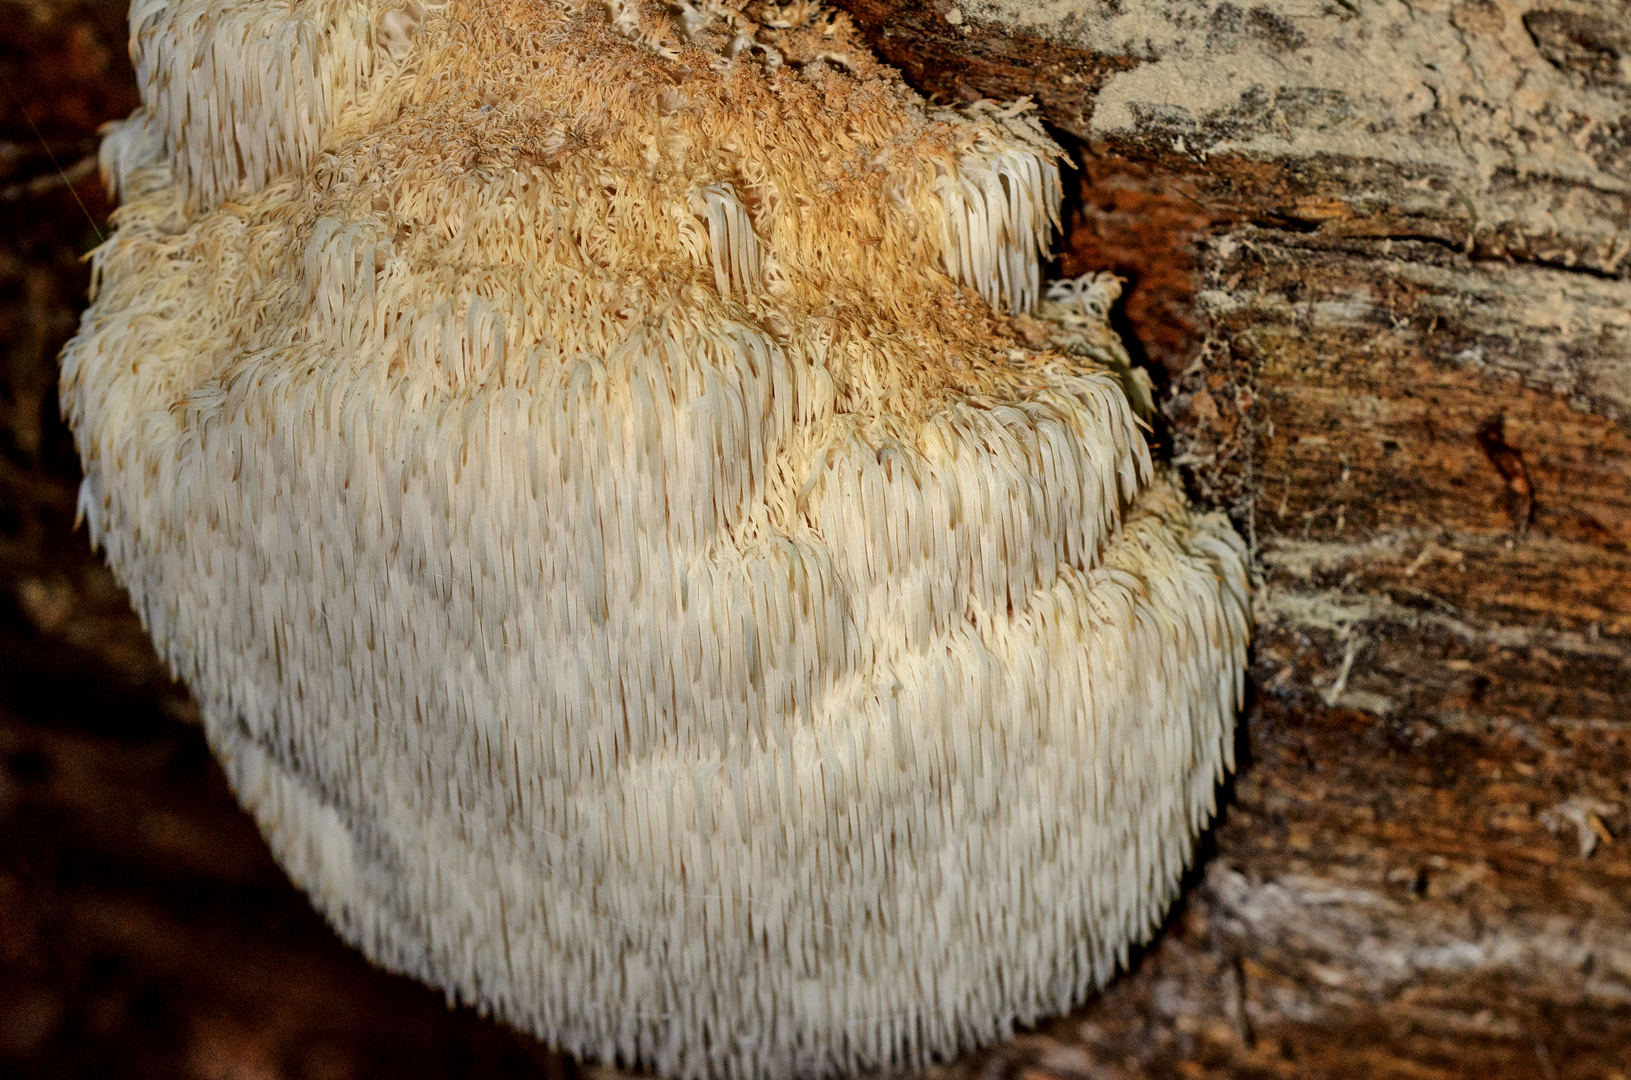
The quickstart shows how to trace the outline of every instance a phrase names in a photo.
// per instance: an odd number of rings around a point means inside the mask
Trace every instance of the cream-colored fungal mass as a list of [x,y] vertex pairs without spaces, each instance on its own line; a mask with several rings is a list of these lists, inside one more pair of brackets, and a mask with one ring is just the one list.
[[[64,359],[63,397],[84,457],[83,512],[163,654],[199,697],[214,750],[284,866],[344,936],[385,967],[414,975],[571,1051],[687,1077],[811,1076],[944,1055],[1068,1007],[1110,977],[1171,901],[1230,757],[1247,630],[1243,549],[1223,519],[1196,514],[1151,461],[1103,313],[1111,282],[1045,287],[1038,269],[1059,200],[1058,152],[1023,106],[930,107],[870,57],[845,18],[799,2],[787,8],[478,0],[136,0],[131,29],[145,106],[108,137],[103,161],[123,200],[114,237],[96,254],[97,295]],[[1036,337],[1035,309],[1057,316],[1059,349],[1026,348]]]

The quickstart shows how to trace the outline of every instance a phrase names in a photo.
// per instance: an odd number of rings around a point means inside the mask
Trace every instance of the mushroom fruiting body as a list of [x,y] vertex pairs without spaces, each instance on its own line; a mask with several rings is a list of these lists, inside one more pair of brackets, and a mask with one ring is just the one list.
[[928,1059],[1068,1008],[1109,977],[1170,903],[1230,758],[1247,635],[1244,552],[1225,520],[1195,513],[1151,462],[1097,307],[1078,302],[1076,351],[1026,350],[998,309],[1029,310],[1043,300],[1039,263],[1058,198],[1057,151],[1022,108],[932,109],[868,56],[846,21],[819,10],[460,0],[435,8],[393,0],[136,0],[131,35],[145,106],[107,137],[103,165],[123,198],[114,237],[96,254],[96,297],[64,359],[63,400],[84,457],[83,513],[166,659],[198,696],[212,747],[285,868],[347,939],[385,966],[417,976],[570,1050],[683,1075],[796,1076]]

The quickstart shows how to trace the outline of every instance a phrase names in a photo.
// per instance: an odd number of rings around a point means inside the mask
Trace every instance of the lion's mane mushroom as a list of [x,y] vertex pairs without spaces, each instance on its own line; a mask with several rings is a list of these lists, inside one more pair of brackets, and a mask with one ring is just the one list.
[[575,1051],[691,1077],[809,1075],[946,1054],[1070,1006],[1111,975],[1168,906],[1229,761],[1247,631],[1243,551],[1223,520],[1195,514],[1152,463],[1112,359],[1099,292],[1053,299],[1077,321],[1075,352],[1022,349],[1001,309],[1029,310],[1043,300],[1038,263],[1059,198],[1055,148],[1022,108],[931,109],[868,55],[845,19],[804,3],[781,9],[532,0],[136,0],[131,38],[145,105],[108,137],[103,160],[123,199],[114,238],[96,254],[97,295],[64,359],[63,396],[85,463],[82,511],[165,657],[199,697],[210,741],[284,866],[346,938],[372,957]]

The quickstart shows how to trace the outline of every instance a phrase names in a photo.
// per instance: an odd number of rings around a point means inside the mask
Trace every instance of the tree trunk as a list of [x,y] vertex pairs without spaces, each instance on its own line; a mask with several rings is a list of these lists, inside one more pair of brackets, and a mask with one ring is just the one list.
[[[1030,96],[1075,160],[1058,274],[1112,269],[1129,279],[1119,327],[1163,392],[1162,441],[1201,501],[1226,507],[1251,544],[1258,576],[1255,682],[1237,777],[1186,898],[1130,971],[1078,1013],[944,1070],[957,1075],[1074,1076],[1611,1077],[1631,1075],[1631,216],[1631,6],[1623,0],[1271,0],[1250,9],[1210,0],[837,1],[918,90],[944,100]],[[365,965],[330,937],[271,866],[117,593],[70,525],[77,475],[48,390],[82,276],[71,256],[94,241],[74,198],[102,212],[84,161],[93,127],[132,105],[117,5],[0,2],[17,109],[4,110],[0,298],[11,366],[0,371],[0,752],[0,1059],[22,1074],[229,1075],[518,1075],[530,1066],[499,1031]],[[571,1067],[528,1049],[550,1071]]]

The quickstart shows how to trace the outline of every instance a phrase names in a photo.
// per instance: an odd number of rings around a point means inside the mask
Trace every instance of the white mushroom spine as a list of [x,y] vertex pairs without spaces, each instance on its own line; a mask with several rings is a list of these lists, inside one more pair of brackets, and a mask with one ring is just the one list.
[[1038,146],[1036,134],[1020,129],[1028,137],[1017,145],[991,147],[979,144],[939,177],[938,189],[945,212],[942,219],[942,258],[952,278],[973,287],[991,306],[1026,312],[1036,307],[1041,293],[1041,261],[1048,252],[1051,231],[1058,228],[1062,191],[1060,175],[1051,147]]
[[[86,465],[81,509],[166,659],[199,696],[210,741],[282,863],[345,937],[385,966],[417,976],[572,1051],[688,1077],[810,1076],[931,1060],[1066,1009],[1112,976],[1171,903],[1231,758],[1248,631],[1244,549],[1223,518],[1195,513],[1151,460],[1117,363],[1025,352],[987,307],[1027,311],[1043,300],[1039,262],[1058,217],[1057,153],[1023,109],[927,110],[838,27],[760,47],[738,8],[621,4],[605,24],[544,0],[402,4],[291,0],[136,0],[131,22],[144,108],[108,136],[103,161],[124,198],[114,237],[95,254],[96,296],[64,358],[63,399]],[[1081,327],[1109,341],[1095,289],[1070,292]]]

